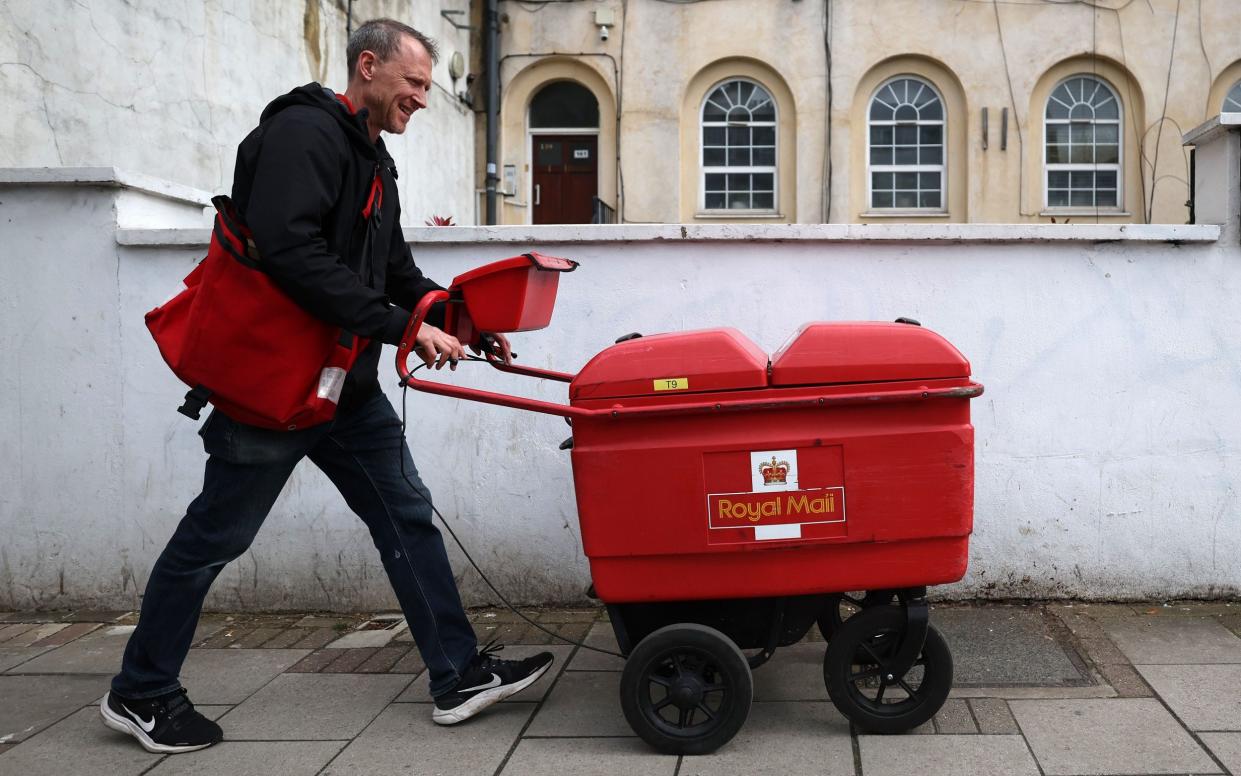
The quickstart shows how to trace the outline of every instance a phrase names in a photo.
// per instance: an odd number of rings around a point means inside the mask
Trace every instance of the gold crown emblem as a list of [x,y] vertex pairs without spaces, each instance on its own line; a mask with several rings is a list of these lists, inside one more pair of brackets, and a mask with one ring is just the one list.
[[779,461],[773,456],[770,462],[764,462],[759,465],[758,470],[764,480],[764,484],[782,484],[786,482],[787,476],[790,468],[788,461]]

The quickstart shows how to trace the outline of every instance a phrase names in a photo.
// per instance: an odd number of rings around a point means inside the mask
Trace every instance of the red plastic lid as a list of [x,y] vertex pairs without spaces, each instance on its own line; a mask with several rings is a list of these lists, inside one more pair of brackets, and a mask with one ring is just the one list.
[[916,325],[875,322],[818,322],[804,325],[791,340],[773,356],[770,383],[774,386],[809,385],[935,379],[969,377],[970,363],[958,350],[938,334]]
[[585,365],[571,384],[570,395],[573,400],[648,395],[675,396],[681,394],[766,387],[767,355],[735,328],[719,328],[706,330],[655,335],[629,340],[607,348]]
[[475,268],[455,277],[450,288],[458,288],[470,282],[495,274],[509,270],[531,267],[530,260],[523,255],[497,261]]
[[516,269],[526,269],[563,272],[568,272],[573,270],[578,266],[577,262],[568,259],[546,256],[542,254],[531,252],[514,257],[497,261],[475,268],[455,277],[452,283],[452,288],[459,288],[466,284],[498,273]]

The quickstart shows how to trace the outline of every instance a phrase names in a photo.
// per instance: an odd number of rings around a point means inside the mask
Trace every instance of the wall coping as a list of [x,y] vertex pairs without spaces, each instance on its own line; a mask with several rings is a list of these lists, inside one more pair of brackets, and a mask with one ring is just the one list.
[[[728,242],[732,241],[834,243],[871,242],[998,243],[1047,242],[1066,243],[1132,242],[1209,243],[1220,240],[1221,227],[1213,224],[1179,225],[1167,224],[898,224],[722,224],[498,226],[422,227],[404,228],[405,239],[412,244],[464,245],[489,243],[527,245],[633,242]],[[116,240],[121,245],[137,247],[206,247],[210,237],[210,229],[117,229]]]
[[0,168],[0,185],[17,185],[40,186],[54,185],[75,186],[97,186],[137,190],[163,198],[204,207],[210,206],[212,193],[144,174],[129,172],[113,167],[19,167],[15,168]]
[[1241,113],[1235,112],[1223,112],[1183,134],[1183,145],[1202,145],[1225,133],[1241,129]]

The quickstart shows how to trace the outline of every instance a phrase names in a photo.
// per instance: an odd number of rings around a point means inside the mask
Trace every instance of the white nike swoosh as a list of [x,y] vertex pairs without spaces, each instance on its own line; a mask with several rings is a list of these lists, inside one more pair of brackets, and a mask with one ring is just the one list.
[[153,729],[155,725],[155,721],[154,717],[149,721],[145,720],[127,707],[121,704],[122,708],[137,722],[144,732],[150,733]]
[[457,691],[464,694],[465,693],[489,689],[500,686],[502,682],[501,678],[496,673],[491,673],[492,679],[487,683],[470,688]]

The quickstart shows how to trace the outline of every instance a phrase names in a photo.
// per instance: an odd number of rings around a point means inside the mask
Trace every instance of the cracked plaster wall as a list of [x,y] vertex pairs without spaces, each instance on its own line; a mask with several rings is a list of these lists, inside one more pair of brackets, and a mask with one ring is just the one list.
[[[111,166],[152,175],[213,192],[225,192],[230,188],[237,144],[254,125],[263,106],[276,96],[313,79],[338,90],[345,89],[345,4],[339,0],[78,0],[17,1],[0,3],[0,114],[12,118],[0,123],[0,167]],[[387,138],[398,167],[404,223],[421,225],[431,214],[454,215],[458,223],[473,223],[475,207],[472,180],[474,146],[472,114],[449,94],[465,87],[450,80],[445,62],[455,49],[469,57],[469,33],[455,30],[438,14],[442,4],[431,0],[365,0],[354,3],[354,22],[385,14],[411,23],[439,40],[444,55],[435,70],[429,109],[416,116],[405,136]]]

